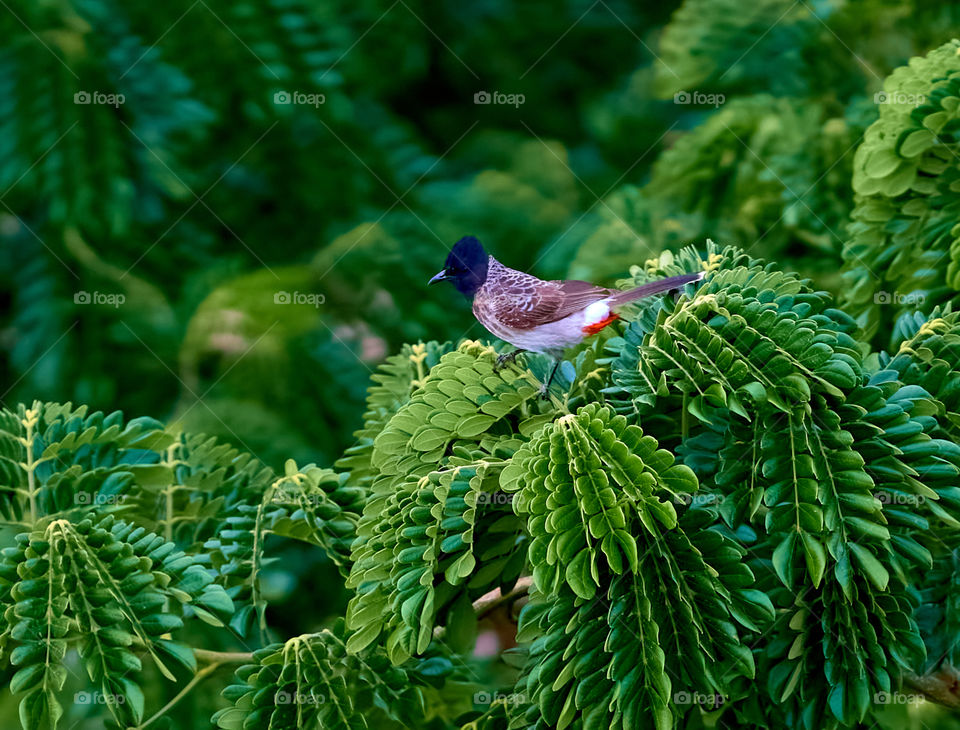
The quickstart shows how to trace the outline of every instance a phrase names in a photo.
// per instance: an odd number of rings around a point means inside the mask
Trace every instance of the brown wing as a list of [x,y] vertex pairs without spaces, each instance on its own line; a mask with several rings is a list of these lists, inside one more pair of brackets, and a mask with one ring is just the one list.
[[484,304],[491,314],[503,325],[516,329],[528,329],[564,318],[612,294],[611,290],[580,280],[544,281],[534,276],[505,268],[497,277],[495,286],[486,287]]

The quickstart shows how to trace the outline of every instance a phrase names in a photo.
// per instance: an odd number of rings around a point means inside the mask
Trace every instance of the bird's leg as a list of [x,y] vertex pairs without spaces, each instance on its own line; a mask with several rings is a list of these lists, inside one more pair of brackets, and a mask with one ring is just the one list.
[[494,368],[495,372],[500,370],[508,363],[513,363],[518,355],[523,352],[525,352],[525,350],[519,348],[507,353],[502,353],[498,355]]
[[556,373],[562,361],[560,358],[557,358],[546,382],[541,385],[539,394],[541,398],[545,400],[549,399],[549,388]]

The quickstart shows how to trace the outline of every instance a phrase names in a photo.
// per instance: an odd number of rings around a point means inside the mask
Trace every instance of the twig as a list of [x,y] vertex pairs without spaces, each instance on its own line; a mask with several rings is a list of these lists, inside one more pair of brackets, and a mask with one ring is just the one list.
[[252,652],[223,652],[194,648],[193,652],[198,661],[220,663],[228,663],[232,664],[252,662],[253,658]]
[[904,678],[905,683],[922,694],[931,701],[949,708],[955,711],[960,710],[960,674],[950,665],[944,664],[940,669],[929,674],[921,675],[910,673],[906,674]]
[[522,576],[518,580],[514,588],[505,595],[502,595],[499,587],[482,596],[473,603],[474,610],[477,615],[478,620],[483,619],[499,607],[504,604],[512,602],[521,596],[526,595],[532,585],[532,576]]
[[165,705],[147,720],[133,730],[143,730],[164,715],[195,687],[201,681],[221,666],[221,663],[212,663],[198,671],[187,685]]

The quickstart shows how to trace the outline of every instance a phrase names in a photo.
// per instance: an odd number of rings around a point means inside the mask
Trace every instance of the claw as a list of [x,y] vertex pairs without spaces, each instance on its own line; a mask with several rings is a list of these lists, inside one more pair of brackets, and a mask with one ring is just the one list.
[[496,362],[494,366],[494,371],[496,372],[503,368],[506,364],[515,362],[516,357],[524,350],[516,349],[507,353],[502,353],[498,355]]

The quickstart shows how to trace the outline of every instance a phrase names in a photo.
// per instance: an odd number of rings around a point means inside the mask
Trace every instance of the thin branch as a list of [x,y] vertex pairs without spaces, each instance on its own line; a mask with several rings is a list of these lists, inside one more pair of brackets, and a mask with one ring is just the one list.
[[504,596],[498,587],[477,599],[473,604],[474,610],[479,620],[484,618],[502,605],[510,603],[518,598],[527,594],[532,585],[533,581],[532,576],[522,576],[518,580],[514,588]]
[[213,663],[198,671],[187,685],[165,705],[152,716],[140,725],[133,730],[143,730],[167,713],[171,709],[198,684],[222,665],[218,663]]
[[946,664],[936,671],[925,675],[918,675],[911,673],[905,674],[904,683],[923,694],[928,700],[947,707],[955,711],[960,710],[960,673],[954,668]]
[[[502,595],[499,588],[494,589],[476,600],[472,604],[478,621],[489,616],[495,610],[501,606],[509,603],[527,594],[533,582],[532,576],[522,576],[518,580],[514,588],[505,595]],[[446,632],[446,626],[435,626],[433,630],[434,637],[439,639],[444,637]]]
[[39,422],[39,409],[28,409],[22,422],[26,431],[26,436],[23,442],[26,450],[26,470],[28,481],[30,520],[31,526],[37,522],[37,503],[36,499],[38,491],[35,474],[36,466],[33,453],[34,447],[34,426]]
[[193,652],[198,661],[207,662],[233,664],[240,664],[254,661],[252,652],[224,652],[194,648]]

